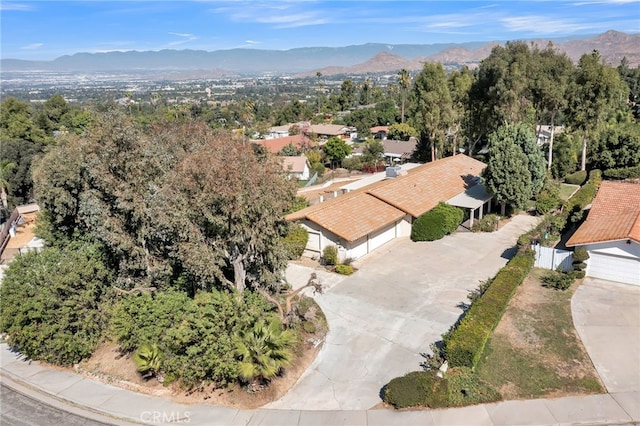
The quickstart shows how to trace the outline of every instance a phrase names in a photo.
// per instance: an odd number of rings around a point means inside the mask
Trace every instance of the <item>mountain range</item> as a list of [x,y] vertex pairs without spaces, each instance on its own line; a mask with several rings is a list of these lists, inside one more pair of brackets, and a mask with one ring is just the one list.
[[[352,74],[363,74],[396,71],[403,68],[414,70],[420,69],[425,61],[434,61],[449,64],[474,66],[489,55],[498,42],[470,42],[458,44],[406,44],[398,45],[374,43],[341,47],[311,47],[286,50],[234,49],[211,51],[189,50],[136,51],[97,53],[79,53],[63,56],[51,61],[32,61],[13,59],[0,60],[0,69],[4,72],[34,71],[91,73],[96,72],[160,72],[175,76],[194,75],[204,78],[208,76],[255,75],[268,73],[294,75],[299,77],[314,76],[319,72],[325,75]],[[563,40],[530,40],[526,41],[543,48],[550,42],[560,51],[564,52],[575,61],[583,54],[597,49],[605,61],[613,65],[618,65],[623,57],[627,58],[630,66],[640,65],[640,34],[629,34],[612,30],[590,38]]]

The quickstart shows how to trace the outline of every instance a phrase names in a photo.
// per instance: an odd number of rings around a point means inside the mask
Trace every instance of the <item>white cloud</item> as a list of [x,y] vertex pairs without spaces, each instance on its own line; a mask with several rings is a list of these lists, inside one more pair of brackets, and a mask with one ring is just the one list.
[[35,43],[31,44],[21,47],[22,50],[35,50],[40,48],[44,46],[44,43]]
[[168,32],[168,34],[177,36],[181,37],[190,38],[195,36],[192,34],[186,33]]
[[527,15],[523,16],[518,16],[508,17],[500,19],[507,30],[518,32],[527,32],[539,34],[547,34],[568,33],[586,30],[593,28],[593,23],[579,23],[569,19],[555,19],[547,16],[535,15]]
[[245,42],[244,43],[248,45],[254,45],[259,44],[262,42],[251,40],[245,40]]
[[0,2],[0,11],[32,11],[36,9],[32,6],[34,5],[20,3],[16,3],[4,1],[5,2]]
[[172,47],[181,45],[198,39],[198,37],[193,34],[188,33],[168,32],[169,35],[172,35],[177,36],[181,38],[180,40],[176,40],[168,43],[167,46]]

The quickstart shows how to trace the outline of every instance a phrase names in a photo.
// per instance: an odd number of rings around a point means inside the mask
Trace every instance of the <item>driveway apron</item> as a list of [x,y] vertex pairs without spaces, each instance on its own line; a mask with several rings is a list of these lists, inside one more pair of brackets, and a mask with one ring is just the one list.
[[[414,243],[407,239],[399,239],[389,243],[355,264],[359,269],[354,275],[341,279],[333,279],[323,274],[318,278],[329,287],[326,293],[314,296],[327,317],[330,329],[323,347],[313,363],[288,393],[264,408],[319,410],[366,410],[380,403],[380,389],[393,378],[420,369],[421,353],[428,352],[430,344],[439,340],[463,312],[462,305],[468,302],[468,292],[478,287],[480,281],[492,277],[507,262],[519,236],[537,224],[537,218],[522,214],[514,218],[495,233],[478,233],[460,232],[434,242]],[[293,265],[287,273],[295,288],[306,281],[312,269],[305,271],[299,266]]]

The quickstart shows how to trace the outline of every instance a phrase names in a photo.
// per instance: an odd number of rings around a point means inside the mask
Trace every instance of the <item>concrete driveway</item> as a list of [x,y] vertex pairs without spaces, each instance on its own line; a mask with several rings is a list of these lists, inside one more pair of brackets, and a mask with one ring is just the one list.
[[627,392],[640,392],[640,286],[617,283],[598,279],[586,278],[582,285],[576,291],[571,302],[572,314],[575,327],[602,381],[610,393]]
[[[431,343],[438,341],[463,312],[459,304],[468,302],[467,295],[469,291],[478,287],[480,281],[493,276],[506,263],[519,236],[534,226],[538,219],[525,215],[519,215],[498,231],[490,234],[457,233],[435,242],[414,243],[406,239],[399,239],[384,246],[358,263],[359,271],[349,277],[338,277],[334,274],[319,274],[320,281],[329,287],[328,291],[315,297],[327,317],[330,329],[324,345],[317,358],[292,389],[283,398],[268,405],[267,408],[318,410],[356,410],[369,409],[380,402],[380,390],[390,379],[418,369],[422,358],[419,353],[428,351]],[[312,269],[291,265],[287,272],[288,279],[295,286],[306,282]]]

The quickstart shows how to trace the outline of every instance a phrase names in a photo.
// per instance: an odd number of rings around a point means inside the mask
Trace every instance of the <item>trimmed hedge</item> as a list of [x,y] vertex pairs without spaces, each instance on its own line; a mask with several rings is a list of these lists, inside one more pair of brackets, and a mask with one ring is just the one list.
[[632,178],[640,178],[640,166],[636,166],[634,167],[621,168],[609,169],[604,172],[604,176],[610,179],[620,179],[620,180]]
[[418,371],[408,373],[404,376],[392,379],[384,388],[384,401],[392,405],[396,408],[402,408],[420,406],[428,406],[432,408],[445,407],[448,405],[448,401],[447,380],[436,376],[434,372]]
[[466,367],[475,368],[480,358],[491,333],[500,320],[510,300],[516,289],[524,280],[534,263],[534,253],[530,250],[519,253],[503,268],[498,272],[489,288],[484,293],[471,307],[453,330],[443,336],[445,355],[451,367]]
[[565,177],[565,182],[569,184],[580,185],[581,185],[586,181],[587,177],[587,172],[583,170],[570,174]]
[[332,245],[328,245],[330,246],[326,246],[323,250],[323,255],[322,257],[326,265],[339,265],[338,251],[337,247]]
[[432,241],[440,239],[446,235],[454,232],[463,220],[464,212],[462,209],[440,202],[436,207],[421,216],[414,221],[411,232],[411,239],[414,241]]

